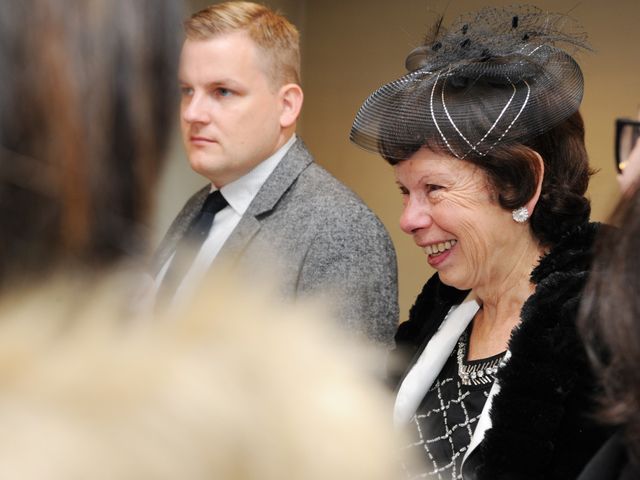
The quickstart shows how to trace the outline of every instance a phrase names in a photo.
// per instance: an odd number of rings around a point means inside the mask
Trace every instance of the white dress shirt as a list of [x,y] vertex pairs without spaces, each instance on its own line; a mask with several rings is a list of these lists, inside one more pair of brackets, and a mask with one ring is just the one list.
[[[172,304],[180,304],[191,295],[193,291],[203,278],[224,244],[237,225],[262,186],[297,139],[295,133],[286,143],[271,156],[260,163],[249,172],[240,178],[224,186],[220,190],[228,205],[217,213],[207,237],[204,241],[190,268],[185,275],[177,289]],[[155,289],[156,293],[166,273],[174,255],[171,255],[160,271],[155,280]],[[216,187],[212,184],[211,191],[215,191]]]

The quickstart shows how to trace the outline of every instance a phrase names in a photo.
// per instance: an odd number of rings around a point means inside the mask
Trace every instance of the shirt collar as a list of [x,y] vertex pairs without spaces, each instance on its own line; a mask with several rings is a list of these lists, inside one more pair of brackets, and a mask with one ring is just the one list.
[[[297,137],[294,133],[289,140],[272,155],[260,163],[246,174],[234,181],[222,187],[221,192],[231,207],[238,215],[242,216],[246,211],[262,186],[295,142]],[[216,189],[212,184],[211,192]]]

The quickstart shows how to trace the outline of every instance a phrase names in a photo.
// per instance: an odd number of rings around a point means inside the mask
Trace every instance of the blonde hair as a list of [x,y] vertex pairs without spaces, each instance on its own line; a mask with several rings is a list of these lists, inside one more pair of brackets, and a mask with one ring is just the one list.
[[187,38],[191,40],[207,40],[217,36],[237,32],[245,32],[266,58],[266,73],[270,80],[278,87],[290,83],[300,84],[300,60],[299,33],[296,27],[283,16],[262,5],[250,2],[238,1],[231,1],[212,5],[194,14],[186,20],[184,25]]
[[43,291],[28,293],[26,298],[6,299],[0,304],[0,422],[11,434],[0,437],[0,478],[31,480],[66,480],[72,478],[135,480],[206,480],[214,478],[240,480],[387,480],[398,477],[394,433],[389,418],[390,398],[380,385],[357,366],[371,359],[369,355],[360,358],[343,333],[327,328],[327,318],[300,306],[293,308],[272,303],[270,291],[257,295],[255,286],[239,289],[219,284],[203,285],[203,293],[187,308],[166,319],[124,318],[115,306],[119,304],[119,290],[128,290],[122,279],[91,291],[63,278]]

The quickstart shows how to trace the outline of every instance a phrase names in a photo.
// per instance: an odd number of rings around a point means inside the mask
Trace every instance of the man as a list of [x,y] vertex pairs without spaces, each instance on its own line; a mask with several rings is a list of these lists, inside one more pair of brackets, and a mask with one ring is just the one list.
[[[182,50],[179,75],[181,90],[181,126],[183,139],[191,168],[211,182],[190,199],[174,221],[158,250],[156,282],[173,301],[198,281],[207,270],[213,271],[231,263],[242,271],[259,272],[269,264],[278,268],[277,280],[284,295],[292,299],[307,294],[328,295],[338,317],[351,330],[385,346],[391,345],[398,314],[395,252],[385,229],[372,212],[348,189],[315,163],[301,140],[295,135],[296,123],[303,101],[299,78],[299,36],[296,28],[283,17],[263,6],[247,2],[228,2],[211,6],[195,14],[185,22],[186,38]],[[204,200],[218,194],[217,209],[208,214],[214,225],[206,222],[195,260],[187,260],[175,287],[163,288],[170,283],[177,246],[190,228],[201,220]]]

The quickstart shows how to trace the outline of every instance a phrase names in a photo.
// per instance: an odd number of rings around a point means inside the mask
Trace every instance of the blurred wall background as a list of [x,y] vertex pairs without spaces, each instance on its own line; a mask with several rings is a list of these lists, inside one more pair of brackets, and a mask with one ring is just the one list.
[[[488,5],[501,6],[513,4],[513,0],[401,0],[395,2],[379,0],[265,0],[265,4],[284,13],[300,29],[302,36],[302,72],[305,103],[298,131],[320,164],[353,189],[379,216],[391,234],[398,254],[400,287],[401,322],[406,319],[410,306],[427,278],[432,274],[423,253],[397,226],[402,204],[391,169],[381,158],[350,145],[348,135],[353,118],[362,101],[377,87],[404,74],[405,55],[419,43],[438,13],[446,12],[445,23],[461,13]],[[600,171],[593,177],[589,191],[595,220],[604,220],[618,197],[613,158],[614,121],[616,117],[636,117],[640,103],[640,58],[636,32],[640,23],[640,0],[617,0],[610,2],[599,0],[538,0],[531,3],[544,10],[568,13],[583,25],[594,52],[582,54],[577,58],[583,69],[586,86],[582,109],[587,129],[587,145],[592,165]],[[159,239],[190,194],[206,182],[190,171],[176,131],[173,153],[169,159],[158,197],[158,208],[153,229],[155,242]],[[189,9],[195,11],[213,2],[190,0]]]

